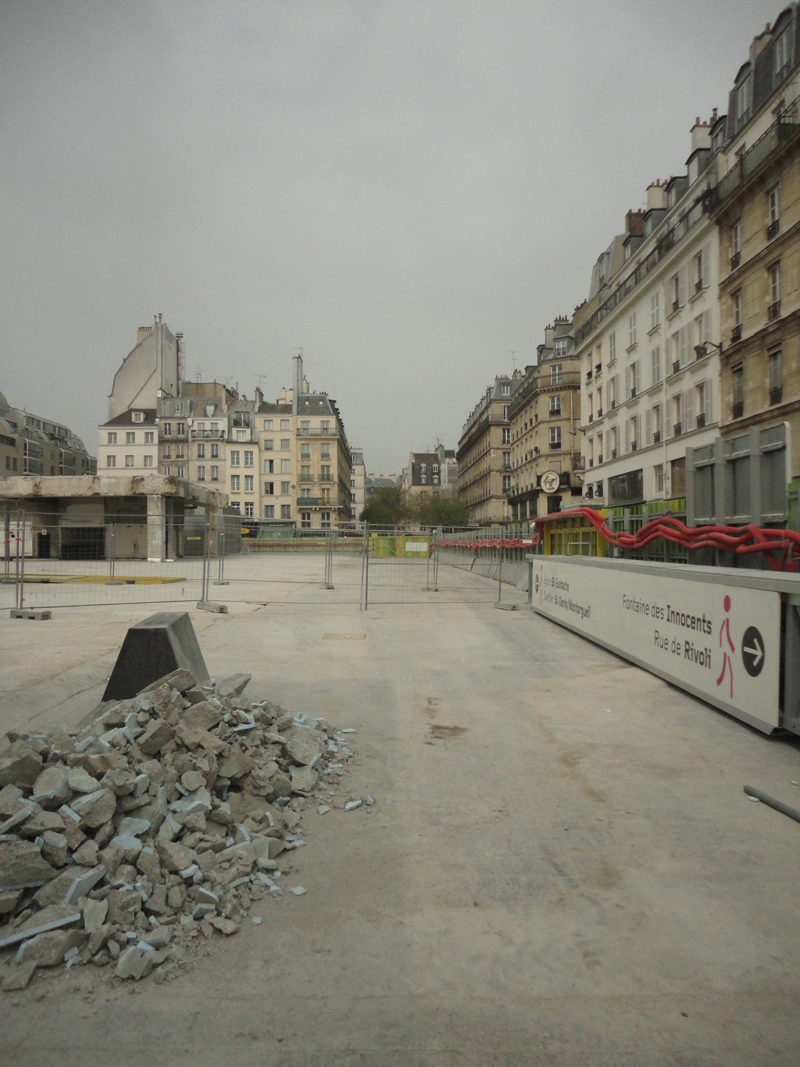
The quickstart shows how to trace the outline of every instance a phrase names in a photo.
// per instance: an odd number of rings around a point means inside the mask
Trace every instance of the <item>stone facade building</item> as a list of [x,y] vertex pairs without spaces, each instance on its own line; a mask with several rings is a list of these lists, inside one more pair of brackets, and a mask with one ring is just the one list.
[[97,461],[91,457],[81,439],[66,426],[51,420],[11,406],[4,395],[0,392],[0,477],[13,476],[78,476],[97,473]]
[[510,378],[506,376],[497,377],[493,386],[489,386],[464,425],[456,456],[458,467],[458,491],[469,513],[470,521],[482,525],[509,522],[512,515],[507,496],[511,488],[511,433],[509,410],[514,395],[522,380],[522,371],[515,371]]
[[[511,455],[511,481],[508,496],[512,521],[522,521],[560,510],[564,500],[581,495],[580,414],[580,360],[575,350],[572,323],[567,317],[557,317],[553,325],[545,329],[545,342],[537,347],[537,364],[526,367],[524,376],[511,401],[509,408]],[[547,492],[542,489],[542,475],[549,471],[558,474],[558,491]]]

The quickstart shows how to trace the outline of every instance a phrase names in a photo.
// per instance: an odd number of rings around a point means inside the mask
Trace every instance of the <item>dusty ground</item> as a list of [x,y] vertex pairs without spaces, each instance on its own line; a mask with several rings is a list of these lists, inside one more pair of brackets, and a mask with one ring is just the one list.
[[[797,919],[800,825],[744,796],[746,782],[800,807],[798,748],[791,741],[770,740],[529,612],[496,612],[490,604],[396,605],[360,613],[356,607],[269,603],[266,607],[238,604],[227,617],[191,612],[211,672],[252,671],[251,693],[356,729],[359,762],[348,781],[353,792],[373,794],[376,808],[304,815],[306,842],[285,882],[307,886],[307,896],[255,904],[262,926],[246,926],[177,982],[111,989],[93,967],[59,979],[37,978],[24,993],[1,996],[3,1067],[169,1065],[267,1067],[556,1065],[560,1067],[752,1067],[800,1063],[800,954]],[[77,720],[98,697],[126,628],[150,610],[109,607],[57,611],[49,623],[0,622],[4,682],[0,728]],[[322,640],[330,632],[367,634],[364,641]]]

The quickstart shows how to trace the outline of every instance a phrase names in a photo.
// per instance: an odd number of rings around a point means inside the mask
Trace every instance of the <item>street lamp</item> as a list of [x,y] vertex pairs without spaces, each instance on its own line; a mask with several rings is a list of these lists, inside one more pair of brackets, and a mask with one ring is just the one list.
[[721,356],[723,351],[723,346],[714,342],[708,341],[703,344],[694,346],[694,350],[697,360],[704,358],[707,354],[707,346],[711,346],[719,351]]

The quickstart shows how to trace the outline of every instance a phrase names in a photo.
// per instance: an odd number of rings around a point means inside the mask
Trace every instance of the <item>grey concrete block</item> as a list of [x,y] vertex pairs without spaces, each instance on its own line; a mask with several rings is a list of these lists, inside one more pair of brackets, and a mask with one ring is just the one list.
[[10,609],[10,618],[23,619],[37,621],[45,621],[51,619],[51,611],[43,609]]
[[209,676],[188,612],[159,612],[130,628],[126,636],[104,694],[104,700],[131,698],[152,683],[182,667],[199,682],[207,680]]

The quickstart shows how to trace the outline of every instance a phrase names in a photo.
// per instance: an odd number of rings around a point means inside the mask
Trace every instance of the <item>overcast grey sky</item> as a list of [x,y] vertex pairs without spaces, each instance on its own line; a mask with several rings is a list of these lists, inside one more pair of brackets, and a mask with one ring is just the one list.
[[726,108],[728,90],[755,34],[782,9],[774,0],[559,0],[371,0],[158,0],[4,0],[0,1],[1,389],[12,403],[69,424],[94,453],[113,373],[134,343],[136,330],[160,311],[172,330],[185,332],[188,377],[231,378],[250,397],[260,374],[271,400],[290,379],[290,359],[302,345],[310,383],[338,399],[351,443],[363,446],[368,471],[398,472],[412,451],[444,442],[454,448],[464,420],[494,375],[511,372],[513,348],[520,366],[532,361],[545,325],[586,298],[592,262],[622,226],[625,210],[642,205],[648,182],[684,171],[693,119]]

